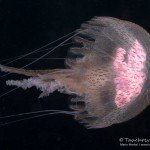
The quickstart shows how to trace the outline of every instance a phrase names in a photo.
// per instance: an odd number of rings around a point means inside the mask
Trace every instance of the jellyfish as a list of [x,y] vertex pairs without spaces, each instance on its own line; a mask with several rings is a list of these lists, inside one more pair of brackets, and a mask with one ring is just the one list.
[[27,79],[19,80],[10,80],[6,81],[7,85],[25,89],[25,90],[29,88],[34,87],[41,90],[40,98],[48,96],[56,90],[62,93],[74,96],[70,100],[69,106],[73,111],[71,113],[76,121],[83,123],[83,125],[89,129],[98,128],[103,128],[130,120],[142,112],[150,103],[148,96],[149,94],[148,86],[149,82],[148,75],[149,77],[150,34],[138,25],[131,22],[110,17],[95,17],[90,20],[81,24],[80,29],[76,30],[75,34],[71,38],[74,43],[69,49],[67,56],[65,59],[66,69],[34,70],[27,70],[24,68],[16,68],[3,65],[0,65],[0,70],[3,72],[21,74],[27,76]]

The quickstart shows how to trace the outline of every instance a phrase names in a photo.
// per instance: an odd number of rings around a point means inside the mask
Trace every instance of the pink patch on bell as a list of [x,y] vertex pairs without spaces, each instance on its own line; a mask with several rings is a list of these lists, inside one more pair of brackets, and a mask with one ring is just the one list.
[[[140,43],[136,40],[131,48],[127,51],[122,48],[118,48],[116,51],[116,54],[115,59],[113,63],[114,70],[116,74],[116,76],[114,82],[116,86],[116,90],[115,103],[117,106],[119,108],[124,106],[133,100],[138,96],[140,95],[142,88],[144,84],[145,78],[146,80],[146,75],[142,69],[144,69],[146,61],[146,54],[143,48]],[[124,56],[126,53],[127,57],[126,62]]]

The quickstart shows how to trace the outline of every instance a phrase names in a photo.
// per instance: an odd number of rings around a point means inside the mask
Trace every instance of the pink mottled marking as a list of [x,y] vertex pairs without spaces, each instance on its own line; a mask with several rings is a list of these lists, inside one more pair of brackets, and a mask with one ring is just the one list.
[[[138,96],[141,92],[143,85],[144,82],[146,78],[146,74],[141,70],[144,68],[146,60],[146,54],[143,48],[140,43],[136,40],[131,48],[128,52],[123,49],[124,48],[119,48],[116,50],[116,54],[114,62],[113,61],[114,70],[116,74],[116,76],[114,82],[116,86],[116,93],[115,102],[117,106],[119,108],[124,106]],[[124,56],[127,52],[127,57],[126,62],[124,61],[125,57]]]

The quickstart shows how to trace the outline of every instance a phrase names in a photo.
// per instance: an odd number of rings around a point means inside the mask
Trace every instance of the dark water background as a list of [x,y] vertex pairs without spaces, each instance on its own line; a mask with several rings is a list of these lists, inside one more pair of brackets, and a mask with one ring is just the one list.
[[[110,16],[131,21],[140,25],[150,32],[150,0],[144,0],[79,0],[81,1],[73,0],[0,0],[0,59],[3,59],[23,54],[40,47],[80,27],[81,23],[90,19],[95,16]],[[35,119],[14,124],[0,128],[0,150],[81,150],[88,150],[123,149],[119,145],[119,138],[150,138],[150,106],[135,118],[127,122],[102,129],[87,130],[80,124],[73,120],[71,116],[61,115],[49,116]],[[0,116],[47,109],[59,109],[68,110],[68,96],[64,94],[60,94],[56,92],[52,94],[48,97],[43,99],[37,99],[40,92],[33,88],[30,90],[24,91],[20,89],[0,99]],[[64,68],[64,64],[62,60],[42,60],[27,68],[33,69],[56,68]],[[16,75],[10,75],[0,80],[0,93],[3,93],[13,88],[4,86],[4,80],[10,78],[18,79],[23,78]],[[65,57],[67,52],[67,46],[57,50],[48,57]],[[22,60],[11,64],[11,66],[21,67],[32,60]],[[29,57],[37,57],[41,55],[32,55]],[[58,45],[57,44],[51,45],[53,46]]]

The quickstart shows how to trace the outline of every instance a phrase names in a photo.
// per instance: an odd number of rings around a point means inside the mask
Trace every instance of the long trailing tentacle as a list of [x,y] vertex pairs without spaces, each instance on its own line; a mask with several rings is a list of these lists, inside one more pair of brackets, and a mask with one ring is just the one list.
[[[19,69],[22,69],[20,70],[15,69],[17,68],[10,68],[8,69],[7,67],[0,65],[0,69],[1,71],[4,70],[7,72],[8,70],[13,73],[13,71],[17,73],[17,72],[21,72],[19,73],[29,76],[37,76],[37,74],[42,74],[43,70],[42,72],[36,71],[32,71],[22,70],[23,69],[28,66],[29,66],[34,63],[46,56],[52,52],[57,48],[61,46],[66,42],[75,36],[76,36],[76,34],[74,35],[62,42],[58,45],[53,48],[52,50],[47,53],[43,55],[39,58],[26,65]],[[7,95],[12,92],[17,90],[18,88],[19,87],[15,88],[5,93],[0,95],[0,99],[1,98]],[[8,75],[12,73],[8,73],[2,76],[1,77],[7,76]],[[77,34],[79,34],[78,32]]]
[[[15,119],[12,121],[6,121],[2,122],[2,120],[0,120],[2,123],[0,123],[0,127],[4,127],[4,126],[19,122],[28,120],[41,117],[52,115],[63,114],[69,115],[73,115],[78,112],[72,111],[68,111],[54,110],[48,110],[45,112],[41,112],[43,111],[37,112],[32,112],[33,115],[35,114],[35,116],[31,116],[26,117],[19,119]],[[27,113],[25,114],[21,114],[9,116],[1,117],[0,119],[5,119],[10,118],[12,119],[12,117],[16,117],[20,116],[27,115]],[[30,114],[29,112],[28,115]],[[43,114],[40,114],[41,113]],[[37,114],[39,115],[36,115]]]
[[[5,127],[3,126],[9,125],[15,123],[24,121],[37,118],[42,117],[43,117],[51,115],[63,114],[70,115],[74,116],[79,114],[86,113],[85,110],[79,110],[81,111],[77,110],[72,111],[58,110],[43,110],[41,111],[36,111],[24,113],[16,114],[17,115],[12,115],[4,116],[0,117],[0,127]],[[101,110],[102,110],[104,106],[108,105],[109,103],[110,105],[110,102],[106,102],[101,108],[98,109]],[[80,123],[85,123],[84,121]],[[23,118],[20,118],[21,117]]]
[[17,90],[18,89],[20,88],[18,87],[14,88],[13,89],[8,91],[3,94],[0,95],[0,99],[1,98]]
[[[6,69],[10,70],[7,72],[12,71],[12,72],[15,71],[15,72],[19,71],[20,73],[25,75],[25,74],[29,76],[37,76],[37,72],[41,74],[42,74],[43,70],[41,73],[38,69],[38,71],[34,71],[34,70],[28,72],[27,70],[22,70],[22,69],[36,62],[44,57],[53,51],[57,48],[63,45],[65,45],[65,41],[66,42],[72,38],[72,37],[68,39],[63,42],[57,46],[56,46],[50,51],[43,56],[42,56],[39,58],[33,61],[25,66],[24,65],[21,69],[20,67],[21,70],[17,70],[15,69],[17,68],[12,68],[10,69],[9,67],[9,69],[6,67],[2,65],[0,67],[1,72],[3,69],[6,70],[4,69],[8,70]],[[46,50],[41,50],[44,48],[55,42],[60,40],[60,38],[59,39],[44,46],[34,51],[27,54],[23,55],[16,60],[18,60],[31,54],[41,51],[45,51]],[[9,91],[4,93],[5,94],[1,94],[0,97],[1,98],[17,90],[19,88],[17,87]],[[0,77],[4,77],[12,73],[8,73],[2,76],[0,76]],[[75,32],[71,32],[71,33],[65,36],[61,38],[62,39],[65,37],[66,37],[71,34]]]
[[[54,51],[56,49],[71,39],[81,32],[86,31],[84,30],[81,31],[68,38],[56,46],[51,50],[43,55],[37,59],[20,68],[21,69],[23,69],[37,62],[41,59],[43,58]],[[6,74],[0,77],[4,77],[10,74],[9,72],[8,74]]]
[[22,116],[21,117],[28,115],[34,115],[42,113],[48,113],[52,112],[56,112],[60,111],[58,112],[63,111],[65,110],[42,110],[40,111],[34,111],[30,112],[22,113],[11,115],[5,116],[1,116],[0,119],[6,119],[11,118],[18,117]]
[[[56,57],[52,58],[43,58],[40,60],[63,60],[67,58],[64,57]],[[24,58],[24,60],[33,60],[38,58],[34,57],[32,58]]]
[[[13,57],[1,60],[0,63],[2,63],[6,62],[8,63],[3,64],[5,65],[12,64],[10,63],[15,62],[22,59],[31,59],[29,58],[24,58],[30,55],[35,54],[41,52],[48,51],[52,49],[53,47],[54,49],[54,46],[49,48],[43,49],[38,49],[38,51],[34,51],[26,54]],[[61,45],[62,48],[62,46],[66,46],[72,44],[73,44],[73,42],[71,42]],[[10,61],[8,62],[6,61]]]
[[20,56],[8,63],[6,64],[9,64],[13,62],[17,62],[16,61],[21,59],[25,57],[38,52],[42,50],[42,49],[47,47],[48,46],[52,45],[52,44],[57,42],[65,38],[66,37],[67,37],[76,32],[77,31],[74,31],[70,33],[55,40],[39,48],[35,50]]

